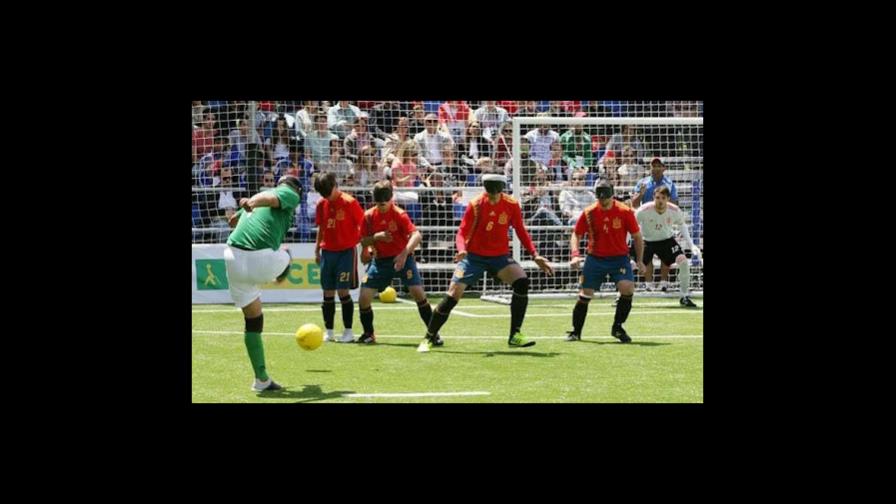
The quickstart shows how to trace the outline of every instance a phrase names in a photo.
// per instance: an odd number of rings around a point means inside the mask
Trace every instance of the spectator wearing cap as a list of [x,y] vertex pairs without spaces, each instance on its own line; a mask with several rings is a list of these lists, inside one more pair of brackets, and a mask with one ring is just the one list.
[[311,132],[307,134],[305,141],[306,155],[311,158],[311,162],[315,165],[328,161],[330,154],[330,144],[332,139],[338,139],[338,136],[330,132],[327,125],[328,121],[326,116],[322,114],[318,114],[314,119],[315,123],[315,129]]
[[353,163],[357,163],[359,154],[361,149],[368,146],[374,146],[373,138],[369,131],[368,120],[368,114],[362,111],[357,118],[351,133],[344,139],[344,156]]
[[441,104],[438,109],[438,118],[441,129],[449,134],[455,142],[460,142],[463,138],[466,127],[471,119],[471,111],[466,101],[456,101],[447,101]]
[[641,158],[646,157],[646,150],[641,141],[637,136],[637,132],[635,126],[628,124],[622,126],[622,132],[613,134],[607,144],[606,149],[621,153],[626,146],[630,146],[634,149],[636,157]]
[[416,142],[419,162],[421,167],[429,171],[436,169],[442,165],[442,151],[443,145],[448,144],[453,146],[454,142],[449,134],[442,131],[438,131],[438,119],[435,114],[429,113],[424,117],[425,130],[415,135],[414,140]]
[[484,101],[483,106],[475,110],[473,114],[473,120],[478,122],[481,127],[483,137],[491,141],[496,133],[501,124],[510,120],[510,116],[505,109],[496,106],[496,101]]
[[[542,164],[547,165],[550,159],[550,150],[553,143],[560,141],[559,134],[548,126],[543,124],[530,131],[525,135],[530,144],[530,156],[533,160]],[[539,113],[536,117],[549,117],[548,113]]]
[[653,201],[655,189],[661,185],[668,187],[671,193],[670,201],[674,204],[678,205],[678,199],[677,190],[673,182],[667,177],[664,174],[666,168],[660,157],[652,157],[650,164],[651,175],[639,180],[634,189],[635,195],[632,201],[633,207],[638,208],[641,204]]
[[337,135],[340,140],[344,139],[351,132],[351,128],[354,123],[356,118],[361,114],[361,110],[356,106],[351,104],[347,101],[337,101],[337,105],[330,107],[327,113],[327,125],[331,132]]
[[[583,125],[573,125],[571,128],[560,136],[560,142],[562,146],[563,154],[563,162],[568,166],[578,169],[584,168],[587,171],[591,171],[593,162],[592,141],[591,137],[584,130]],[[585,112],[576,112],[575,117],[580,118],[585,116]]]

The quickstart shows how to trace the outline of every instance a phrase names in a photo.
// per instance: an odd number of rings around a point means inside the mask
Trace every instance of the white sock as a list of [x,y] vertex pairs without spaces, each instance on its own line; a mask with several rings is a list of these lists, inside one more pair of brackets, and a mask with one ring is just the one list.
[[686,297],[689,295],[690,273],[690,265],[688,260],[679,264],[678,267],[679,268],[678,277],[680,285],[680,290],[682,297]]

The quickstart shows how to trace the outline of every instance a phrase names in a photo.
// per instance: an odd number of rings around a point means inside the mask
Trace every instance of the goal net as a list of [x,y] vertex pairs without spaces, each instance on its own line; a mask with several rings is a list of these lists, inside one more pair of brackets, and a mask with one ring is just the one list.
[[[230,231],[226,221],[241,199],[273,186],[281,175],[294,174],[303,182],[304,194],[285,243],[314,243],[316,231],[314,210],[320,196],[312,190],[312,175],[319,172],[335,172],[340,189],[357,197],[365,209],[373,205],[371,191],[377,180],[391,179],[397,204],[405,209],[425,238],[415,255],[428,293],[445,292],[455,268],[455,236],[468,201],[482,192],[481,175],[502,172],[509,177],[508,192],[521,202],[524,218],[539,252],[551,260],[557,273],[552,279],[539,272],[514,235],[508,237],[514,257],[531,274],[530,296],[571,296],[577,291],[578,273],[569,269],[569,238],[576,213],[593,193],[593,184],[602,176],[613,181],[618,198],[630,203],[637,181],[649,175],[649,158],[659,155],[667,168],[664,175],[674,183],[678,205],[684,210],[694,244],[703,249],[702,202],[703,147],[702,102],[616,101],[406,101],[198,101],[193,103],[192,198],[192,243],[199,244],[225,243]],[[496,302],[509,301],[509,288],[484,275],[482,281],[466,290]],[[635,278],[638,292],[663,296],[659,260],[655,259],[655,279]],[[702,295],[702,263],[695,260],[690,276],[693,295]],[[666,295],[677,296],[676,268],[670,269]],[[615,295],[615,287],[605,283],[600,295]],[[395,287],[402,293],[402,281],[396,278]]]

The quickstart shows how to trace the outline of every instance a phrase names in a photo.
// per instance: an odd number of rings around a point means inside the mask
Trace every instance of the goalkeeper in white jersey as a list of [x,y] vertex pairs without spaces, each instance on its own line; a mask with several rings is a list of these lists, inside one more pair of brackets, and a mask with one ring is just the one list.
[[[694,247],[684,219],[684,214],[679,207],[669,202],[671,195],[670,189],[665,186],[658,186],[655,191],[653,201],[642,205],[636,210],[636,217],[645,241],[643,260],[647,270],[643,273],[646,278],[653,278],[653,256],[658,255],[663,264],[670,266],[676,262],[679,270],[678,276],[681,292],[680,305],[687,307],[697,307],[689,298],[690,272],[690,265],[689,260],[692,255],[692,249],[699,257],[700,253],[698,248]],[[683,250],[674,237],[673,225],[678,225],[685,245]]]

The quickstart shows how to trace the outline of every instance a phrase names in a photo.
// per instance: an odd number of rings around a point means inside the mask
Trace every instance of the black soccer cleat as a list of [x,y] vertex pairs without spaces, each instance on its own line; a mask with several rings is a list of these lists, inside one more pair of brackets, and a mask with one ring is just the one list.
[[567,331],[567,335],[565,339],[565,341],[580,341],[581,339],[581,335],[576,333],[572,331]]
[[376,338],[374,333],[368,334],[364,333],[357,341],[357,343],[362,344],[375,344],[376,342]]
[[291,261],[292,257],[290,252],[287,248],[285,251],[286,251],[290,259],[285,269],[280,275],[276,277],[276,282],[281,282],[286,278],[290,271],[291,267]]
[[630,343],[631,339],[621,325],[614,325],[611,332],[612,336],[620,340],[621,343]]
[[437,333],[432,339],[432,345],[438,347],[443,346],[444,342],[441,338],[439,334]]
[[697,305],[691,301],[689,297],[687,296],[683,296],[685,297],[680,298],[680,305],[686,307],[697,307]]

